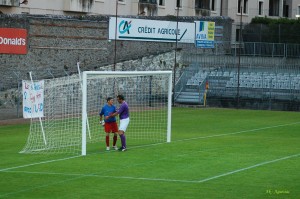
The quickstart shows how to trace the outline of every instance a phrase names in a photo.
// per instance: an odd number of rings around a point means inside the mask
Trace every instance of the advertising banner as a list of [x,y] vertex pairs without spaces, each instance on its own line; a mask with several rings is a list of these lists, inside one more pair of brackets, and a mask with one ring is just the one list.
[[201,48],[214,48],[214,42],[215,26],[215,22],[203,21],[196,21],[196,28],[195,43],[196,47]]
[[177,42],[186,43],[195,43],[195,23],[190,23],[171,21],[149,20],[142,19],[124,18],[117,18],[117,23],[115,17],[111,17],[109,23],[109,39],[114,40],[115,38],[118,40],[153,41],[158,42],[176,42],[177,38]]
[[27,54],[27,30],[25,29],[5,28],[0,28],[0,54]]

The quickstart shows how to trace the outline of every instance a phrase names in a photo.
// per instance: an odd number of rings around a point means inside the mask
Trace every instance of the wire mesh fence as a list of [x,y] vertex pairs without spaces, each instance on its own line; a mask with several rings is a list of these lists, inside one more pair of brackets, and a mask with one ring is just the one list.
[[[178,48],[182,49],[180,52],[180,60],[181,64],[187,66],[185,72],[181,72],[181,77],[175,80],[176,83],[174,97],[178,97],[180,93],[185,91],[187,83],[194,93],[198,91],[196,104],[203,103],[204,82],[209,81],[209,90],[207,94],[208,105],[212,106],[231,107],[240,107],[260,109],[269,109],[300,111],[300,63],[299,65],[300,48],[300,44],[288,44],[268,43],[250,42],[239,44],[234,44],[223,42],[216,42],[214,49],[200,49],[191,44],[178,44]],[[22,80],[29,80],[28,72],[32,71],[33,80],[50,79],[60,77],[68,77],[78,73],[76,67],[61,70],[55,69],[49,67],[42,70],[32,69],[8,69],[1,71],[0,86],[0,120],[22,117]]]
[[[291,44],[300,42],[300,35],[299,31],[300,27],[300,23],[299,22],[295,22],[292,24],[255,24],[249,23],[251,24],[244,25],[242,32],[242,40],[245,42],[256,42],[275,43],[289,43]],[[239,29],[240,24],[236,24],[236,25]]]
[[22,116],[22,80],[30,80],[29,73],[31,71],[33,80],[48,79],[59,77],[67,77],[72,75],[76,73],[76,71],[57,70],[49,68],[45,68],[44,70],[15,70],[17,69],[12,70],[8,69],[1,72],[0,85],[0,112],[1,110],[0,120],[19,118],[23,117]]
[[[205,83],[209,82],[209,88],[207,94],[207,104],[213,107],[238,108],[277,110],[300,111],[300,68],[299,64],[288,64],[280,58],[262,58],[256,59],[252,57],[243,57],[241,62],[236,56],[198,55],[196,61],[190,64],[183,73],[177,83],[175,91],[177,96],[183,94],[190,97],[185,102],[179,97],[177,102],[189,104],[203,104],[203,98],[205,91]],[[188,94],[192,92],[194,94]]]
[[[278,43],[256,42],[244,42],[238,43],[240,42],[222,41],[215,41],[214,48],[210,49],[205,49],[197,48],[193,45],[189,44],[179,44],[179,48],[185,50],[191,55],[207,54],[210,55],[230,55],[236,57],[240,55],[244,56],[259,57],[270,57],[293,58],[300,58],[300,44],[294,43]],[[190,58],[194,58],[191,56],[185,56],[185,59]]]

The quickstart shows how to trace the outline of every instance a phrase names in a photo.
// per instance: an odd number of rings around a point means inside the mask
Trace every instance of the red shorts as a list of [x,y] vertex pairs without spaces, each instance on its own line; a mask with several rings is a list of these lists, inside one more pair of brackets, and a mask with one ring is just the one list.
[[117,133],[118,131],[118,127],[116,122],[108,122],[110,123],[105,123],[104,129],[106,133]]

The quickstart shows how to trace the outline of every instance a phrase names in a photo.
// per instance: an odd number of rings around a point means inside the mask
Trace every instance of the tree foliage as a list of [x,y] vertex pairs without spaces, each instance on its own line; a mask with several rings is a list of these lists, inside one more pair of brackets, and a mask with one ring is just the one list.
[[251,23],[245,26],[243,30],[243,42],[259,42],[280,43],[300,43],[300,19],[291,19],[285,18],[273,19],[265,17],[256,17],[252,19]]

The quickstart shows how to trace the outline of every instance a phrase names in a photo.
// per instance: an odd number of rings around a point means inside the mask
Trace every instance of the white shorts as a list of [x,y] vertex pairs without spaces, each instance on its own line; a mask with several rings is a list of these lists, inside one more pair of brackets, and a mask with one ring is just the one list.
[[125,132],[129,124],[130,119],[128,118],[124,119],[121,119],[120,121],[119,130],[124,131]]

